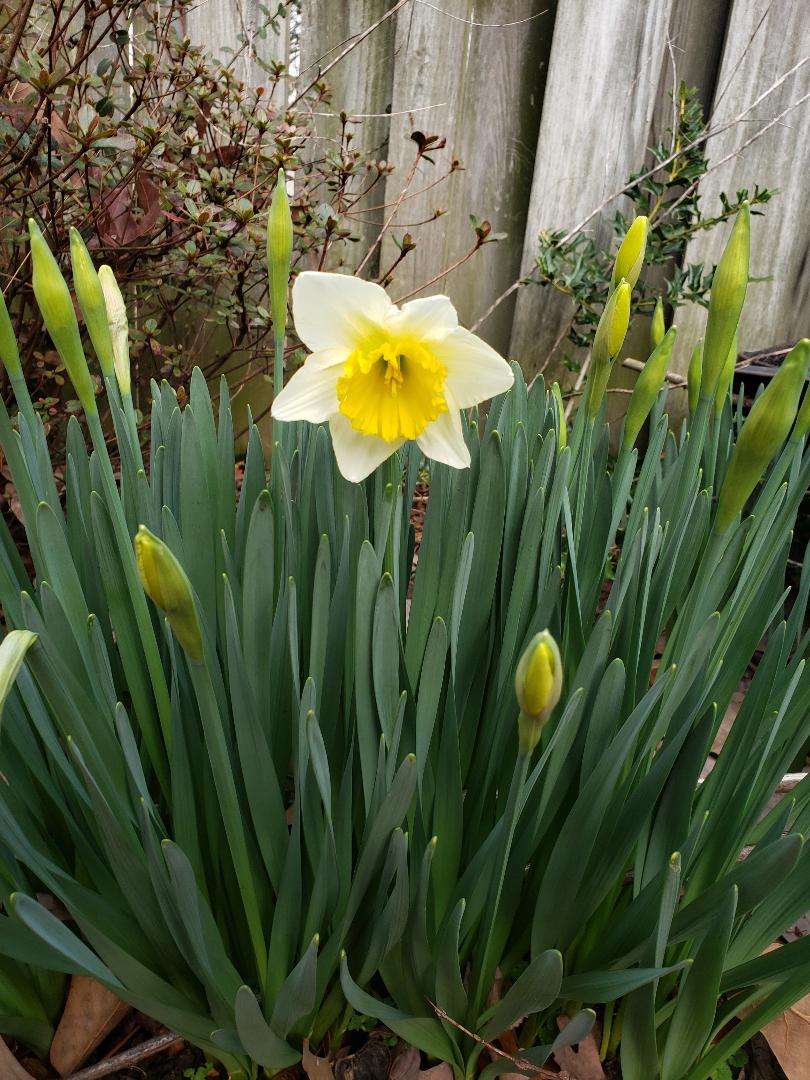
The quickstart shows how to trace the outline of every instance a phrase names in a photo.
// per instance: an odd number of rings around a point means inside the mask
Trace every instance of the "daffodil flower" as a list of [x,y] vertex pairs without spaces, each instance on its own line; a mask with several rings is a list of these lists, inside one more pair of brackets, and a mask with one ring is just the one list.
[[397,307],[379,285],[350,276],[321,272],[303,272],[297,278],[291,295],[295,332],[311,353],[273,403],[272,416],[281,421],[304,420],[315,423],[328,421],[338,466],[345,478],[359,483],[408,440],[415,440],[425,456],[459,469],[470,465],[470,454],[463,435],[460,411],[510,389],[514,376],[507,362],[481,339],[459,326],[456,310],[445,295],[414,300]]

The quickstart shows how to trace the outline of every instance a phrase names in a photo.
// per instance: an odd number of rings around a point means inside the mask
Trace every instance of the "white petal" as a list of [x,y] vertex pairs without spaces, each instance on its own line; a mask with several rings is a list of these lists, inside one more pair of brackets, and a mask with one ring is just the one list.
[[514,381],[514,375],[510,366],[499,354],[482,340],[463,328],[458,328],[446,337],[431,346],[431,351],[447,370],[446,386],[459,408],[467,408],[493,397],[510,389]]
[[441,414],[435,421],[431,422],[416,440],[419,447],[427,457],[455,468],[464,468],[469,467],[471,460],[469,449],[464,438],[458,406],[448,398],[448,412]]
[[405,440],[401,439],[394,442],[388,442],[375,435],[364,435],[353,428],[349,420],[341,412],[336,412],[329,421],[335,455],[340,472],[349,481],[359,483],[372,473],[374,469],[401,447]]
[[305,363],[292,377],[273,402],[271,411],[273,418],[284,421],[303,420],[316,423],[324,422],[338,409],[337,382],[343,370],[344,351],[330,350],[329,353],[339,353],[340,359],[328,365],[324,363],[325,352],[312,354]]
[[297,276],[292,291],[292,309],[296,333],[307,348],[313,351],[335,348],[355,349],[360,343],[378,335],[380,327],[393,307],[391,300],[379,285],[347,275],[306,271]]
[[448,297],[441,295],[417,299],[404,304],[400,310],[394,309],[388,316],[387,327],[394,334],[408,334],[419,340],[441,340],[458,327],[458,318],[456,310]]

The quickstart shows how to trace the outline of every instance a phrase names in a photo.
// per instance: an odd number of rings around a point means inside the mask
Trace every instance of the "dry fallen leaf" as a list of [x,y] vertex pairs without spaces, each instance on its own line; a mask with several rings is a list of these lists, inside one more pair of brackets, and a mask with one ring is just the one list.
[[60,1076],[66,1076],[75,1071],[101,1042],[121,1021],[131,1008],[99,983],[84,976],[73,976],[64,1011],[52,1043],[50,1057],[51,1063]]
[[[579,1042],[576,1052],[571,1046],[555,1051],[554,1058],[560,1068],[569,1074],[571,1080],[606,1080],[605,1073],[600,1060],[596,1028]],[[557,1021],[561,1031],[568,1024],[568,1017],[561,1017]]]
[[420,1072],[419,1075],[423,1080],[453,1080],[453,1070],[449,1063],[442,1063],[428,1069]]
[[810,1067],[810,995],[807,995],[766,1026],[762,1031],[781,1067],[789,1080],[807,1080]]
[[421,1060],[421,1054],[417,1048],[410,1046],[397,1055],[392,1064],[388,1080],[415,1080],[420,1072]]
[[334,1075],[329,1058],[320,1058],[316,1056],[309,1050],[309,1041],[304,1039],[301,1065],[309,1080],[334,1080]]
[[0,1037],[0,1076],[5,1080],[31,1080],[31,1076],[18,1062],[7,1046],[2,1037]]

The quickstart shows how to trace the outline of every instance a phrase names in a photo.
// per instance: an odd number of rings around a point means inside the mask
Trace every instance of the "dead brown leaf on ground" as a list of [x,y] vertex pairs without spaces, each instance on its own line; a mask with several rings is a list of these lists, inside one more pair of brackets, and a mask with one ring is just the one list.
[[67,1076],[77,1069],[103,1040],[131,1010],[131,1006],[120,1001],[117,997],[95,980],[82,976],[73,976],[65,1008],[53,1040],[51,1051],[51,1063],[60,1076]]

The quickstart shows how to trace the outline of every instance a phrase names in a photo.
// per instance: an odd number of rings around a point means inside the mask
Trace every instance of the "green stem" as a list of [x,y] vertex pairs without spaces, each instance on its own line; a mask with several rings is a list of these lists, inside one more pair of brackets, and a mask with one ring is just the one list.
[[520,752],[516,761],[504,815],[506,834],[501,853],[500,867],[497,876],[492,878],[485,934],[483,940],[483,950],[471,1015],[478,1016],[481,1012],[492,982],[497,964],[491,956],[494,930],[507,867],[515,831],[521,808],[521,796],[527,775],[530,754]]
[[386,541],[384,564],[384,572],[389,573],[397,586],[396,546],[395,541],[396,536],[398,505],[402,481],[399,452],[395,451],[387,460],[385,467],[384,490],[390,483],[392,490],[393,506]]
[[274,335],[274,363],[273,386],[273,395],[275,399],[283,389],[284,377],[284,328],[282,325],[281,332]]

